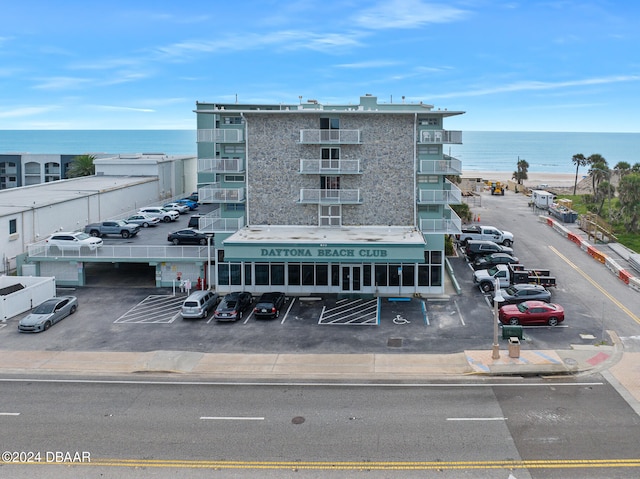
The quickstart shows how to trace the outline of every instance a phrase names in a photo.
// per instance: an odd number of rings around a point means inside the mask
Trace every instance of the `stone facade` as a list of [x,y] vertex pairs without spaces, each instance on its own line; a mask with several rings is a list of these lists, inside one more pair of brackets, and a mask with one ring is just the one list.
[[415,209],[414,165],[415,131],[413,116],[357,112],[353,113],[324,111],[321,115],[296,112],[272,114],[263,113],[257,114],[245,113],[247,132],[248,157],[247,162],[247,202],[248,224],[263,225],[294,225],[317,226],[319,221],[319,205],[299,204],[301,188],[316,189],[321,188],[320,175],[299,174],[300,159],[318,159],[323,145],[299,144],[301,129],[320,129],[319,118],[340,118],[340,129],[361,131],[361,145],[334,145],[340,148],[340,159],[359,159],[362,174],[355,175],[347,174],[340,175],[340,189],[359,189],[363,204],[342,206],[342,226],[382,225],[413,226]]

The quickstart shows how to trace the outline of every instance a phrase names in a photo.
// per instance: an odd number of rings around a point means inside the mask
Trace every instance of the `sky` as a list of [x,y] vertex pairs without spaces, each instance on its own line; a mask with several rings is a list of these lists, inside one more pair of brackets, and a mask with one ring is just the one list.
[[371,94],[381,102],[420,102],[467,113],[447,120],[447,127],[455,130],[506,131],[640,132],[640,3],[635,0],[457,0],[447,1],[411,0],[315,0],[170,1],[159,0],[59,1],[0,0],[0,129],[196,129],[195,102],[295,104],[312,98],[323,104],[358,104],[360,95]]

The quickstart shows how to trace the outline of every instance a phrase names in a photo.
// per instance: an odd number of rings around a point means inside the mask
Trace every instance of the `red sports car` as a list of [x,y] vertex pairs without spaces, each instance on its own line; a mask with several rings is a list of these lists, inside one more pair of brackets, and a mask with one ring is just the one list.
[[499,309],[499,319],[502,324],[521,325],[544,325],[555,326],[564,320],[564,308],[558,304],[546,303],[542,301],[532,301],[523,302],[519,304],[511,304],[503,306]]

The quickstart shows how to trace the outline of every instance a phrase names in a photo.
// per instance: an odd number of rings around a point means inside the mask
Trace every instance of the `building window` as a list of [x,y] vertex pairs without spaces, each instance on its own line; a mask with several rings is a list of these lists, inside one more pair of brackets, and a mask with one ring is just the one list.
[[227,154],[239,154],[244,153],[244,146],[242,145],[224,145],[224,152]]
[[324,129],[325,130],[330,129],[334,130],[335,129],[340,129],[340,122],[339,118],[320,118],[320,129]]
[[269,285],[270,276],[269,275],[269,264],[255,264],[255,285]]
[[271,285],[284,285],[285,283],[284,268],[284,264],[271,264],[270,267],[271,271],[270,273]]
[[225,210],[228,211],[245,211],[245,204],[237,203],[227,203],[229,204],[225,204]]
[[223,119],[224,124],[227,125],[240,125],[244,122],[243,121],[242,117],[238,116],[225,116]]
[[340,150],[339,148],[321,148],[321,168],[326,169],[339,169]]
[[230,183],[244,183],[245,180],[243,175],[224,175],[224,181]]
[[12,219],[10,220],[9,221],[9,235],[17,233],[17,219]]
[[333,264],[335,265],[331,265],[331,285],[334,286],[339,286],[340,284],[340,267],[341,266]]
[[420,125],[437,126],[439,125],[439,118],[437,117],[429,117],[420,120]]
[[376,286],[387,286],[387,264],[375,264],[375,280]]
[[312,286],[315,284],[314,271],[314,264],[302,264],[302,284],[306,286]]
[[320,205],[319,224],[321,226],[341,226],[341,205]]
[[327,286],[328,284],[328,265],[316,265],[316,285],[321,286]]
[[300,264],[295,263],[293,264],[288,264],[288,285],[298,286],[301,284],[300,273]]
[[241,285],[242,283],[241,272],[241,264],[231,264],[230,267],[230,274],[231,284],[234,285]]

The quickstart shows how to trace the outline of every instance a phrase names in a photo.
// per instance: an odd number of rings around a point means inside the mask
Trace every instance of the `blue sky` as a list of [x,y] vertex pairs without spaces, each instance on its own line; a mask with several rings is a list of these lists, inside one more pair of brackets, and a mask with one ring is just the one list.
[[225,1],[220,0],[152,1],[25,1],[3,2],[0,18],[0,129],[195,129],[195,101],[254,103],[297,103],[300,96],[327,104],[357,103],[360,96],[370,92],[382,102],[424,102],[443,109],[467,111],[465,115],[447,120],[448,129],[491,131],[534,131],[639,132],[640,90],[640,2],[629,0],[486,1],[474,0],[435,2],[425,0]]

